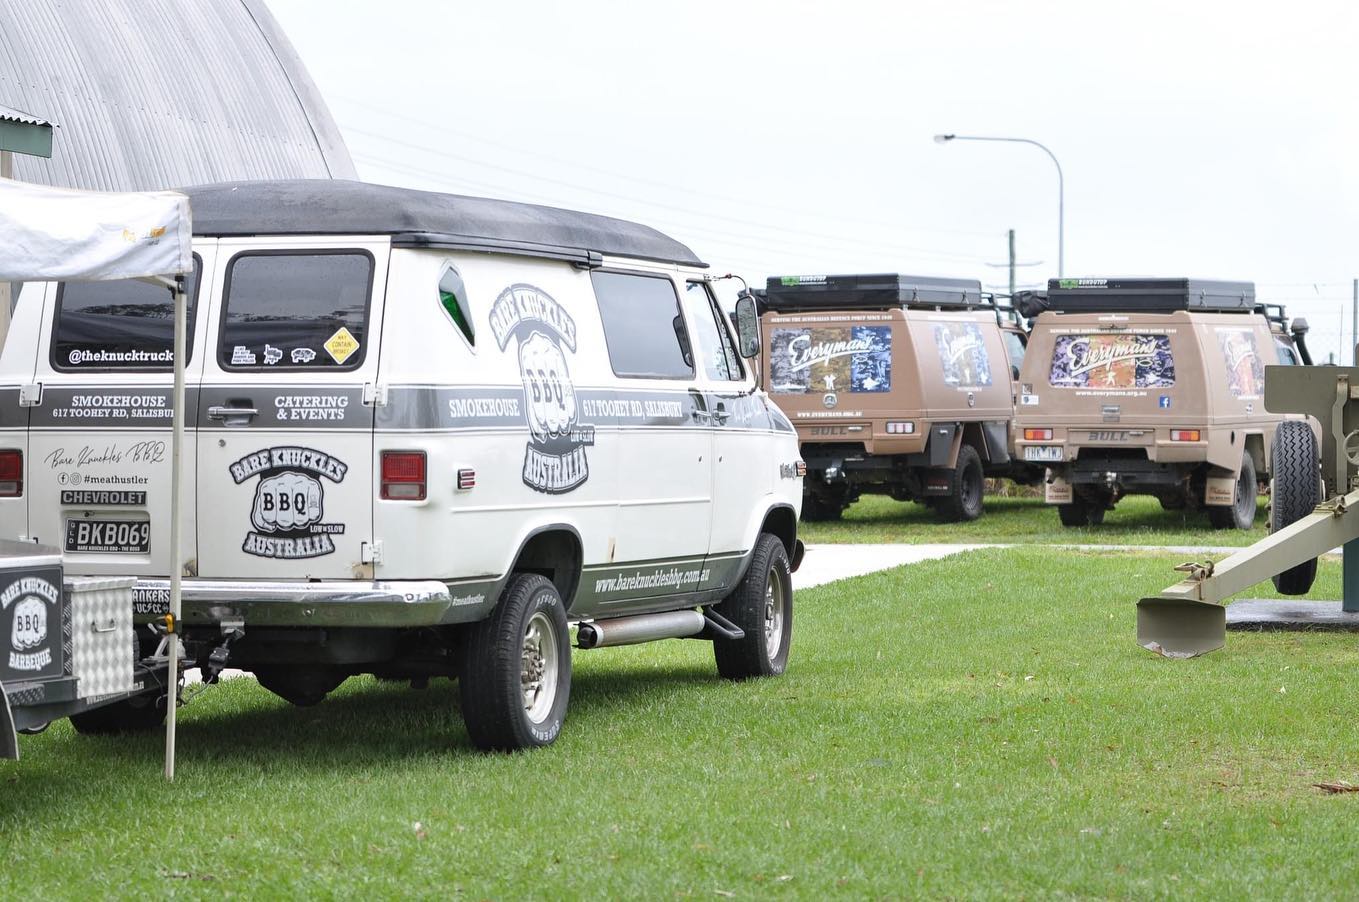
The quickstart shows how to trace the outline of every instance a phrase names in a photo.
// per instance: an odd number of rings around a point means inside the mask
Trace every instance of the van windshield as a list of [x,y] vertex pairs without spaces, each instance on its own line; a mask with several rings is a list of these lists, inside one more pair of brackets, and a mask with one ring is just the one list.
[[[58,291],[51,351],[53,367],[60,371],[93,370],[142,370],[169,369],[173,362],[174,312],[172,295],[167,288],[133,279],[112,281],[60,283]],[[187,280],[187,356],[191,358],[200,260],[194,255],[194,271]]]
[[1049,382],[1054,387],[1105,389],[1126,389],[1172,386],[1175,382],[1175,367],[1168,334],[1095,333],[1058,335],[1055,342]]

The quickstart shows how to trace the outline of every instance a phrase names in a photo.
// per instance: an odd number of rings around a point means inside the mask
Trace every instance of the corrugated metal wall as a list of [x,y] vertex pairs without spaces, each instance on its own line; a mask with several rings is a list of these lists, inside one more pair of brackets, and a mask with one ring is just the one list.
[[163,188],[245,178],[356,177],[352,161],[330,114],[294,51],[261,0],[0,0],[0,102],[56,123],[51,160],[15,155],[15,178],[45,184],[103,190]]

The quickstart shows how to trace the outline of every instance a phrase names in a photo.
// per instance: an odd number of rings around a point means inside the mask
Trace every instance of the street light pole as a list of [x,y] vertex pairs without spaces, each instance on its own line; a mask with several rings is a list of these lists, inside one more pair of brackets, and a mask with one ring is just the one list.
[[938,134],[934,136],[934,141],[941,144],[956,140],[965,141],[985,141],[1029,144],[1041,149],[1052,161],[1056,167],[1059,184],[1059,252],[1058,277],[1064,276],[1064,179],[1059,161],[1049,148],[1037,141],[1024,138],[984,136],[967,136],[951,134]]

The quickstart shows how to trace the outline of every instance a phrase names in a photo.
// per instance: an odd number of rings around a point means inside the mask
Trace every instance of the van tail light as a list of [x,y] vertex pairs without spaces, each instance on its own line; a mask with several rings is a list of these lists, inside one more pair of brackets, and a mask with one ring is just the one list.
[[22,497],[23,479],[23,454],[21,450],[13,449],[0,450],[0,498],[5,498]]
[[1023,431],[1024,440],[1029,441],[1051,441],[1053,438],[1053,430],[1050,428],[1025,428]]
[[427,492],[426,468],[426,453],[422,451],[383,451],[381,455],[380,498],[386,500],[425,500]]
[[1200,430],[1196,429],[1172,429],[1170,432],[1171,441],[1196,442],[1200,441]]
[[910,421],[888,421],[886,424],[886,433],[904,435],[914,434],[915,428],[914,422]]

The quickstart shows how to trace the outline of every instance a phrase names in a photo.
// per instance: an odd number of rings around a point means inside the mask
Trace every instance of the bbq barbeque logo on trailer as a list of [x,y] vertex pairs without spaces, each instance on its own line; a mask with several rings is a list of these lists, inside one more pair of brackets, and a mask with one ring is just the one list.
[[52,648],[39,648],[48,642],[49,605],[55,609],[59,601],[58,590],[53,584],[39,577],[27,576],[15,580],[0,596],[0,611],[8,611],[12,608],[10,635],[11,650],[6,661],[10,670],[26,672],[40,671],[52,664]]
[[253,452],[231,464],[228,471],[237,485],[259,474],[251,511],[251,529],[241,547],[245,553],[261,557],[280,559],[299,559],[323,556],[336,551],[332,536],[345,533],[345,524],[321,523],[324,516],[324,488],[322,478],[337,484],[342,482],[348,469],[346,464],[322,452],[303,447],[281,446]]
[[576,324],[562,306],[541,289],[523,283],[511,285],[498,296],[490,312],[490,323],[500,349],[505,350],[511,337],[519,337],[518,355],[531,439],[526,447],[522,476],[523,482],[534,490],[549,494],[565,494],[584,484],[589,475],[585,446],[594,445],[594,426],[578,424],[576,392],[571,379],[565,351],[576,351]]

